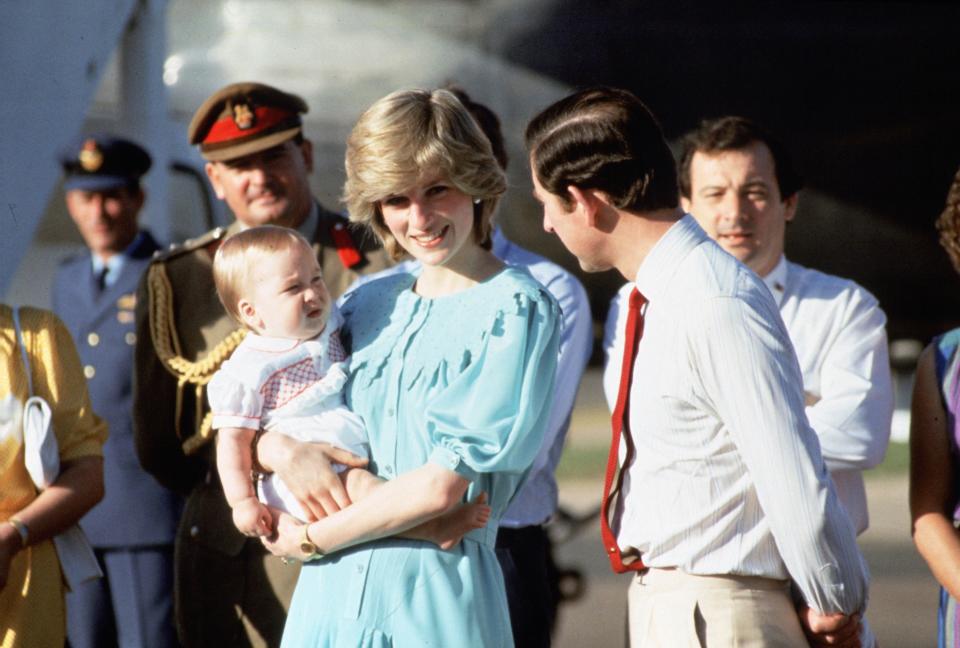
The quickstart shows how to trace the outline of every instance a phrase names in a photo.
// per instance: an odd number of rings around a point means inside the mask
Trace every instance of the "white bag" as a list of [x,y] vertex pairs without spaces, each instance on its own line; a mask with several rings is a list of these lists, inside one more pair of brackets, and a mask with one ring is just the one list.
[[60,470],[59,452],[56,438],[51,429],[52,414],[49,406],[45,400],[39,397],[31,396],[24,405],[22,418],[24,451],[26,468],[34,484],[39,490],[47,489],[56,479]]
[[[49,487],[59,475],[60,467],[58,444],[51,425],[52,415],[49,405],[43,398],[33,395],[32,373],[22,336],[19,318],[19,309],[14,309],[14,322],[28,382],[30,396],[24,405],[23,420],[23,436],[25,463],[32,480],[39,491]],[[83,583],[103,576],[93,550],[80,526],[76,524],[53,538],[66,585],[72,592]]]

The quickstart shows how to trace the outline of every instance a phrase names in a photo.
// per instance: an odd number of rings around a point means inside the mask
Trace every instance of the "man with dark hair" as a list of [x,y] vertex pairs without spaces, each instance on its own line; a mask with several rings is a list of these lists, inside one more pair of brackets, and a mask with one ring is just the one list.
[[84,583],[67,594],[67,634],[71,648],[104,648],[130,646],[176,647],[172,608],[174,537],[182,503],[178,496],[161,485],[139,465],[135,451],[132,415],[132,386],[134,379],[134,323],[135,291],[141,275],[159,246],[148,231],[139,227],[138,217],[145,200],[140,178],[151,168],[150,154],[136,143],[109,133],[85,135],[61,154],[66,207],[87,249],[60,264],[53,286],[53,308],[67,326],[77,345],[94,409],[109,424],[109,437],[104,447],[104,498],[80,522],[96,553],[105,577]]
[[601,536],[615,572],[636,571],[628,592],[630,642],[637,646],[686,646],[694,636],[705,646],[773,645],[806,646],[806,640],[789,594],[792,579],[805,602],[802,620],[814,640],[859,646],[859,615],[866,605],[867,572],[850,523],[836,497],[805,414],[801,373],[774,301],[759,277],[727,254],[679,207],[674,160],[654,118],[638,98],[622,90],[594,87],[558,101],[534,118],[526,132],[535,195],[543,205],[543,222],[590,272],[614,268],[636,283],[630,294],[624,357],[602,507]]
[[[175,614],[178,632],[184,646],[278,646],[299,569],[268,554],[257,538],[245,538],[234,526],[216,469],[205,385],[244,336],[216,298],[211,261],[221,241],[235,231],[263,224],[276,224],[296,229],[313,244],[331,295],[338,296],[361,273],[386,267],[386,257],[371,233],[317,203],[311,195],[309,176],[313,162],[312,143],[303,137],[301,116],[308,108],[300,97],[260,83],[233,83],[217,91],[196,110],[187,135],[207,161],[206,172],[217,197],[226,202],[237,220],[228,228],[219,228],[167,250],[153,259],[140,285],[137,300],[136,383],[134,397],[135,432],[140,463],[162,483],[188,496],[176,544]],[[328,508],[350,503],[336,475],[319,475],[332,493]],[[343,464],[352,461],[345,453],[335,459]]]
[[[807,418],[818,436],[822,453],[841,500],[859,534],[868,527],[868,511],[862,472],[882,462],[889,440],[893,401],[884,314],[872,294],[852,281],[813,270],[788,261],[784,255],[785,226],[795,218],[802,181],[785,147],[772,135],[749,118],[730,116],[706,121],[683,138],[680,165],[681,204],[722,247],[758,274],[772,293],[801,365]],[[623,303],[630,288],[625,286],[612,304],[604,342],[609,356],[604,383],[608,400],[613,403],[623,343],[617,332],[622,327]]]

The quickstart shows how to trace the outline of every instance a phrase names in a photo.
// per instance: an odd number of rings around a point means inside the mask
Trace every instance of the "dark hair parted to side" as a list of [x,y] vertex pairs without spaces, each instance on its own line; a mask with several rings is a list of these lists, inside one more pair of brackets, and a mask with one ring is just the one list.
[[655,117],[637,97],[628,91],[606,87],[595,87],[580,91],[553,104],[537,115],[528,125],[525,138],[533,169],[539,182],[547,191],[561,198],[568,207],[572,199],[566,188],[572,185],[581,188],[602,191],[616,208],[634,212],[645,212],[678,207],[678,197],[675,161]]
[[757,142],[765,144],[772,154],[778,186],[782,200],[786,200],[802,189],[803,180],[786,148],[778,138],[755,122],[747,118],[739,116],[726,116],[718,118],[703,120],[695,130],[689,132],[682,138],[679,171],[680,190],[683,197],[690,198],[691,192],[690,165],[695,153],[700,152],[710,155],[720,152],[742,150]]
[[955,270],[960,273],[960,169],[958,169],[947,195],[945,207],[936,222],[936,227],[939,233],[939,242],[947,253]]

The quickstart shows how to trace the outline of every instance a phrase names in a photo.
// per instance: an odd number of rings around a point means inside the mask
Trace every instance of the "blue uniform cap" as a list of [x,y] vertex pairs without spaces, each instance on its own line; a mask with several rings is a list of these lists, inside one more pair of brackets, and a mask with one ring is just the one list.
[[108,134],[90,134],[82,137],[61,154],[60,159],[65,175],[64,190],[104,191],[122,187],[134,187],[139,185],[140,178],[149,170],[152,161],[150,156],[143,148],[131,141]]

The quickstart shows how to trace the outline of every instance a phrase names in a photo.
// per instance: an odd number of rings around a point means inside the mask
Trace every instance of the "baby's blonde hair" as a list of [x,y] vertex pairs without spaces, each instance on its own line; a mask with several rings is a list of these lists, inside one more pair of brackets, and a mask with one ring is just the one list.
[[300,245],[313,255],[310,243],[298,232],[289,228],[272,225],[264,225],[244,230],[227,238],[220,246],[215,255],[213,265],[213,274],[218,296],[228,314],[242,327],[249,328],[241,317],[238,308],[239,302],[249,290],[253,271],[259,262],[272,255],[291,251]]

